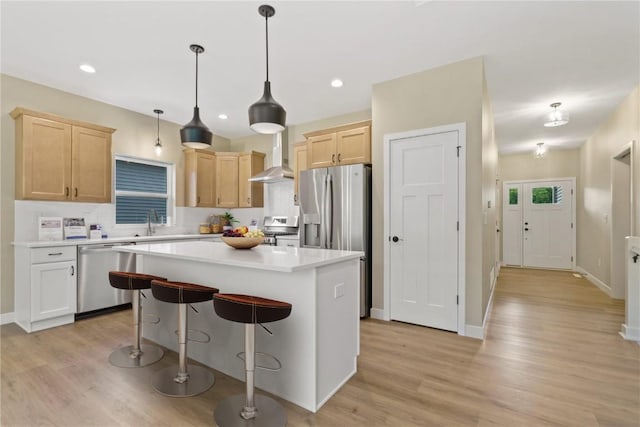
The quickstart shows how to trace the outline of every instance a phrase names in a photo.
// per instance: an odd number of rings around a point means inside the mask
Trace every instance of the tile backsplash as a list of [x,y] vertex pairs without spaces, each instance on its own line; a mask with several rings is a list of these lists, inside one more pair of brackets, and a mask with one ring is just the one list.
[[[131,236],[136,234],[145,235],[146,231],[146,224],[124,226],[115,224],[115,204],[110,204],[55,202],[15,200],[15,241],[38,241],[38,218],[42,216],[65,217],[77,217],[84,218],[87,225],[97,223],[102,224],[104,232],[111,237]],[[199,224],[206,222],[211,214],[222,214],[227,210],[216,208],[200,208],[176,207],[176,216],[170,226],[155,226],[157,235],[190,234],[197,234]],[[251,208],[247,209],[233,209],[229,210],[241,224],[249,224],[252,219],[257,219],[260,223],[264,214],[263,208]]]

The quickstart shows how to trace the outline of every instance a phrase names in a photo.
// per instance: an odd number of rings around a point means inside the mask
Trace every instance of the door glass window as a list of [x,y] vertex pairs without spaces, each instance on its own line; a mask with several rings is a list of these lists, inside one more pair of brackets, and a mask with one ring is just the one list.
[[516,188],[510,188],[509,191],[509,205],[518,205],[518,189]]
[[561,202],[563,197],[563,191],[561,186],[550,186],[546,187],[536,187],[532,188],[532,204],[557,204]]

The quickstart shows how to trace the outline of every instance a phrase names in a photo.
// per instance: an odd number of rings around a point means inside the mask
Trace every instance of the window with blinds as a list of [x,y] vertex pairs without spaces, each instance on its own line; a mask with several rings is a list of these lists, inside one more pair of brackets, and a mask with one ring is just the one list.
[[120,158],[116,155],[115,169],[116,224],[145,224],[149,214],[157,213],[157,218],[152,218],[154,223],[165,223],[171,208],[169,204],[172,199],[169,173],[170,165],[158,162],[125,158]]

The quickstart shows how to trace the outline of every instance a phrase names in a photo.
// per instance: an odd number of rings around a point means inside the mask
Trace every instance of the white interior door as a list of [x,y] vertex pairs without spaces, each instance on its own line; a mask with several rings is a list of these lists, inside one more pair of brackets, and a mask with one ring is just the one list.
[[522,193],[522,184],[505,182],[503,188],[503,263],[507,265],[522,266],[522,246],[523,230]]
[[389,251],[390,285],[390,315],[391,319],[454,331],[458,330],[458,308],[457,304],[458,284],[458,239],[457,232],[458,210],[458,163],[457,150],[459,134],[456,130],[396,140],[391,143],[390,153],[389,210],[390,232]]
[[523,265],[534,267],[568,269],[572,268],[573,244],[573,225],[572,220],[573,198],[573,188],[572,181],[540,181],[523,184],[524,199],[523,204]]

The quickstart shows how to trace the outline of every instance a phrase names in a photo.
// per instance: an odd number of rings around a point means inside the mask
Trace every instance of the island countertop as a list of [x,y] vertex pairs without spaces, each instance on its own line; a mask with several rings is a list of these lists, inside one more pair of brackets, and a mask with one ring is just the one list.
[[147,255],[215,264],[220,264],[254,269],[287,272],[293,272],[363,257],[365,252],[357,251],[347,251],[305,248],[283,247],[260,245],[251,249],[235,249],[223,243],[197,241],[195,242],[182,242],[115,247],[114,250],[143,255]]

